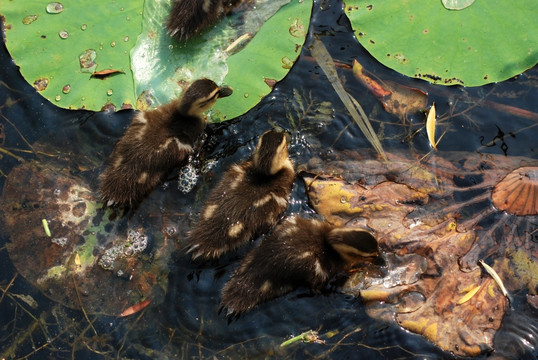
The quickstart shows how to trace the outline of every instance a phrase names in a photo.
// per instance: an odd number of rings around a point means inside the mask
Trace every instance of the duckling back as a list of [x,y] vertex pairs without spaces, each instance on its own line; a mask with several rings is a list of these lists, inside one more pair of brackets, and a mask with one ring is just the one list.
[[[190,233],[186,252],[192,254],[193,259],[199,258],[205,260],[219,257],[223,254],[238,247],[253,238],[268,231],[276,222],[281,213],[287,208],[289,196],[294,179],[295,173],[287,152],[287,142],[284,134],[270,131],[263,134],[252,158],[231,167],[212,191],[202,211],[198,222]],[[278,159],[280,166],[275,165],[273,174],[269,174],[261,171],[253,158],[260,153],[271,153],[273,158]],[[268,142],[269,137],[272,141]]]
[[194,144],[203,131],[205,126],[203,112],[215,102],[219,97],[228,96],[231,92],[226,88],[221,89],[213,81],[206,79],[201,79],[196,81],[187,89],[182,97],[168,104],[163,105],[152,111],[141,112],[137,114],[123,136],[118,142],[108,160],[106,169],[103,174],[100,189],[103,201],[110,205],[136,205],[164,180],[169,171],[182,164],[192,151]]
[[258,304],[282,295],[299,287],[303,286],[316,290],[324,288],[335,275],[344,271],[357,261],[361,261],[359,257],[342,256],[341,249],[345,248],[345,253],[361,253],[365,256],[363,260],[369,257],[377,256],[377,241],[369,232],[359,229],[355,229],[343,231],[325,222],[297,217],[291,217],[279,224],[270,235],[262,241],[260,245],[249,252],[222,291],[222,306],[227,309],[228,314],[237,314],[248,311]]
[[167,23],[168,33],[179,40],[187,40],[202,30],[216,23],[219,18],[226,14],[239,4],[243,0],[174,0]]

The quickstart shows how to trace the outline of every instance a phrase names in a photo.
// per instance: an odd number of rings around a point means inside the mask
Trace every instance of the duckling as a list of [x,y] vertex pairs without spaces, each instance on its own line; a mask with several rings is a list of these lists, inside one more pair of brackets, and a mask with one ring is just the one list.
[[170,36],[175,37],[179,40],[187,40],[198,33],[202,30],[216,23],[218,19],[228,13],[239,4],[242,0],[174,0],[168,20],[167,25],[168,32]]
[[300,286],[308,287],[313,290],[322,290],[334,276],[349,269],[354,264],[360,262],[370,262],[378,256],[378,242],[371,233],[363,229],[336,227],[326,222],[293,216],[276,226],[273,232],[256,247],[249,252],[223,289],[221,307],[227,310],[228,315],[237,315],[250,310],[258,304],[285,294]]
[[193,260],[199,258],[204,260],[215,259],[247,242],[251,239],[268,231],[276,222],[280,214],[287,208],[289,196],[295,175],[294,169],[288,155],[287,140],[284,133],[271,130],[264,133],[259,140],[251,158],[241,163],[233,165],[226,173],[210,194],[207,202],[203,208],[198,222],[190,233],[186,253],[192,253]]
[[212,81],[208,79],[199,79],[190,85],[184,92],[182,97],[151,111],[141,112],[137,114],[123,136],[118,142],[108,160],[108,165],[104,172],[100,188],[103,200],[108,206],[117,205],[136,205],[155,188],[158,184],[162,182],[169,171],[175,167],[180,165],[193,150],[194,143],[203,131],[206,123],[204,112],[214,105],[218,98],[229,96],[233,91],[228,87],[219,87]]

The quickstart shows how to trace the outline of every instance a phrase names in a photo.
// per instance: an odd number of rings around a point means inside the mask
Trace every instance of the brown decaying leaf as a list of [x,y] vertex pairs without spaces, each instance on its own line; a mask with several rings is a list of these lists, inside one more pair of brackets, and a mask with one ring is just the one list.
[[[476,197],[477,202],[488,198],[490,189],[512,169],[535,161],[526,158],[484,157],[464,153],[444,154],[443,158],[433,154],[430,160],[432,167],[408,160],[409,156],[403,156],[387,153],[388,162],[377,161],[362,153],[347,153],[340,155],[334,154],[335,158],[328,165],[320,159],[311,159],[308,164],[298,166],[304,171],[309,200],[317,213],[335,225],[366,226],[372,230],[385,252],[399,256],[418,254],[427,260],[426,268],[418,280],[400,283],[389,289],[383,285],[396,279],[391,271],[377,279],[368,273],[352,273],[343,288],[346,292],[363,296],[369,316],[389,321],[397,321],[402,327],[425,337],[438,346],[459,356],[477,356],[492,349],[494,336],[501,324],[508,300],[492,278],[484,276],[478,266],[462,271],[459,261],[476,248],[488,246],[491,236],[480,235],[470,223],[473,219],[456,218],[458,211],[466,204],[454,202],[453,193],[457,188],[453,182],[455,176],[465,176],[466,172],[473,174],[487,164],[487,171],[480,170],[483,181],[478,185],[486,192]],[[447,200],[441,212],[437,206],[439,198]],[[416,294],[410,302],[406,301],[407,294]],[[343,178],[328,174],[342,174]],[[497,210],[488,208],[490,214]]]
[[99,79],[104,79],[110,76],[117,74],[125,74],[125,72],[121,70],[113,69],[104,69],[106,70],[97,71],[91,74],[91,77]]

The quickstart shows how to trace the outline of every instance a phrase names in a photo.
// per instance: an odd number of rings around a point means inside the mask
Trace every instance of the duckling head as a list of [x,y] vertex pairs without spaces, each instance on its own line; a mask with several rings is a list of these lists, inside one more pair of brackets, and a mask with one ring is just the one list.
[[379,252],[378,243],[375,237],[369,232],[363,229],[345,228],[337,228],[330,231],[327,236],[327,241],[331,246],[342,258],[347,264],[351,265],[360,262],[369,261],[373,260],[379,256]]
[[231,95],[233,91],[231,88],[226,86],[220,87],[214,82],[208,79],[199,79],[192,83],[185,91],[181,99],[179,107],[181,113],[195,117],[203,117],[203,113],[212,107],[218,99]]
[[252,158],[253,162],[253,166],[257,172],[266,175],[274,175],[284,168],[290,168],[293,172],[293,166],[289,158],[287,137],[285,133],[273,130],[269,130],[262,135],[258,142]]

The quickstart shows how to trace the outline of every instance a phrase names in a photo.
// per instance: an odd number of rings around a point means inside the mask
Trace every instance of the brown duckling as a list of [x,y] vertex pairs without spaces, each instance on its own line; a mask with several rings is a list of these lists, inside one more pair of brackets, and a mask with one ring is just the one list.
[[218,19],[228,13],[244,0],[174,0],[167,23],[168,33],[179,40],[187,40],[202,30],[216,23]]
[[271,130],[264,133],[259,140],[251,158],[230,168],[212,191],[202,211],[198,222],[190,233],[187,249],[187,253],[192,253],[192,259],[200,258],[205,260],[217,258],[225,253],[246,243],[251,239],[268,231],[276,222],[281,213],[287,208],[289,196],[295,175],[294,169],[288,154],[286,134]]
[[212,81],[208,79],[199,79],[189,86],[181,97],[152,111],[141,112],[137,114],[123,136],[118,142],[109,158],[107,166],[104,172],[100,189],[103,201],[109,206],[116,205],[136,205],[156,187],[163,181],[167,173],[175,167],[180,165],[193,150],[194,143],[203,131],[206,123],[204,112],[214,105],[218,98],[229,96],[232,92],[231,88],[225,87],[220,88]]
[[334,276],[347,270],[355,263],[375,260],[378,255],[378,242],[372,234],[364,229],[336,227],[326,222],[293,216],[287,219],[275,227],[274,231],[255,248],[249,252],[222,291],[222,307],[227,310],[227,315],[244,313],[262,302],[278,297],[301,286],[308,287],[313,290],[322,290]]

